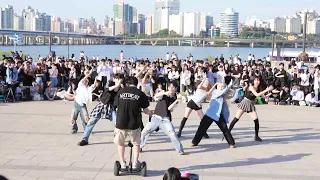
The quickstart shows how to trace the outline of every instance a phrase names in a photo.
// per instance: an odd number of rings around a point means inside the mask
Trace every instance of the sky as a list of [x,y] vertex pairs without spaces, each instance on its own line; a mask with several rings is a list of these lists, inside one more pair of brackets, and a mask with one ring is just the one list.
[[[293,15],[305,9],[314,9],[320,12],[320,0],[180,0],[180,12],[210,12],[213,17],[215,22],[219,22],[220,12],[227,8],[234,8],[240,15],[240,21],[244,22],[247,18],[255,15],[259,19],[270,19],[277,16]],[[23,8],[24,10],[29,5],[35,9],[53,16],[58,16],[64,19],[77,19],[80,17],[87,18],[94,17],[98,23],[103,22],[105,15],[113,18],[113,5],[122,1],[120,0],[0,0],[0,7],[4,7],[6,5],[13,5],[16,14],[20,15]],[[137,8],[139,14],[149,14],[153,12],[155,0],[124,0],[125,3]]]

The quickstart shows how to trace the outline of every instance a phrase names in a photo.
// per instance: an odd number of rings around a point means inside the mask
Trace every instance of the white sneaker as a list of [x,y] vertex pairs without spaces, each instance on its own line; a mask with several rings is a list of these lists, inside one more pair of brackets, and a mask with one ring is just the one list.
[[132,164],[132,169],[136,169],[140,168],[141,164],[139,161],[136,162]]
[[126,163],[127,162],[122,162],[121,165],[121,169],[126,169],[127,168]]

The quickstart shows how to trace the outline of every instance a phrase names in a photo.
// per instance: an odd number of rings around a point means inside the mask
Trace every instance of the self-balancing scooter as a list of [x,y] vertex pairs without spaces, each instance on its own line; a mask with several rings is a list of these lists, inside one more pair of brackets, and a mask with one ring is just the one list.
[[114,165],[114,174],[115,176],[119,176],[119,172],[126,173],[139,173],[140,171],[141,175],[141,176],[146,177],[147,175],[147,167],[146,162],[142,162],[139,168],[135,169],[132,168],[132,151],[133,145],[130,141],[128,144],[128,145],[131,149],[130,150],[130,158],[129,165],[124,169],[121,168],[121,165],[119,161],[116,161]]

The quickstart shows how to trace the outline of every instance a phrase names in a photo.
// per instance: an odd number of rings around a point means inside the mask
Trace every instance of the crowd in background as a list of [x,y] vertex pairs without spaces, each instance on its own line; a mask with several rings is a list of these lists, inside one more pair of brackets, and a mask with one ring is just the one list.
[[270,56],[260,59],[256,59],[251,53],[246,59],[242,58],[238,55],[226,58],[222,55],[211,62],[207,59],[201,60],[195,60],[191,54],[185,59],[179,58],[176,53],[167,53],[166,59],[156,59],[152,61],[148,59],[135,59],[125,60],[122,50],[119,59],[100,58],[96,56],[90,61],[88,57],[84,57],[84,52],[80,52],[80,59],[76,60],[74,55],[69,59],[57,57],[49,57],[34,59],[24,56],[22,52],[13,52],[11,57],[4,57],[4,61],[0,65],[0,77],[2,82],[0,86],[0,92],[6,101],[51,100],[61,99],[72,100],[79,81],[92,70],[91,78],[91,84],[96,80],[101,81],[101,87],[96,89],[93,95],[96,100],[109,82],[113,78],[115,74],[122,74],[125,76],[136,76],[139,81],[138,87],[148,96],[150,101],[155,101],[154,96],[156,93],[166,88],[168,82],[172,81],[179,85],[177,92],[184,92],[187,96],[191,96],[195,91],[197,86],[204,78],[208,78],[212,84],[219,82],[228,83],[233,79],[233,88],[235,91],[233,102],[240,102],[244,95],[244,92],[249,83],[257,77],[260,77],[264,86],[273,85],[275,89],[257,100],[257,103],[280,104],[280,105],[319,106],[320,102],[319,97],[320,73],[318,65],[311,69],[301,61],[293,59],[286,68],[282,62],[276,67],[271,66]]

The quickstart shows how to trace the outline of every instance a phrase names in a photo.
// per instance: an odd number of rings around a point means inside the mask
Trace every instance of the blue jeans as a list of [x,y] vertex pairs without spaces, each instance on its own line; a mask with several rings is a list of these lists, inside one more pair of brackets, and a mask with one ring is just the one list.
[[52,86],[53,88],[57,87],[58,83],[58,81],[57,77],[50,77],[50,82],[51,80]]
[[[101,118],[101,113],[100,113],[96,116],[98,117],[95,117],[91,116],[89,121],[85,128],[83,139],[84,140],[88,142],[89,138],[90,135],[93,130],[93,129],[96,124]],[[115,117],[115,113],[116,115],[115,111],[112,111],[112,115],[111,120],[114,125],[115,125],[116,120]]]
[[175,132],[174,129],[173,125],[170,121],[168,117],[166,117],[162,118],[156,115],[153,115],[150,122],[145,126],[141,134],[141,146],[139,147],[143,148],[148,140],[150,134],[155,131],[158,127],[162,130],[163,130],[166,135],[170,137],[171,141],[172,142],[174,146],[176,151],[180,152],[184,152],[183,147],[181,143],[177,137]]
[[82,121],[83,128],[85,129],[87,124],[86,121],[87,119],[88,121],[89,117],[86,105],[80,106],[75,100],[74,102],[71,115],[71,119],[75,121],[75,122],[72,128],[72,131],[78,131],[78,127],[76,121],[80,113],[80,117]]

